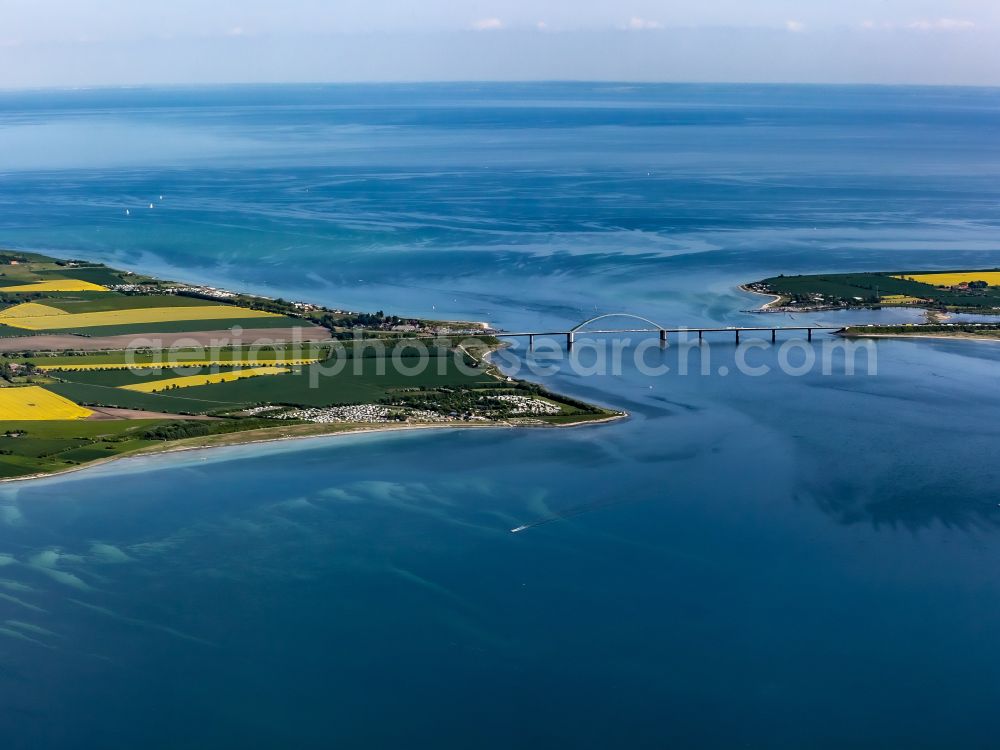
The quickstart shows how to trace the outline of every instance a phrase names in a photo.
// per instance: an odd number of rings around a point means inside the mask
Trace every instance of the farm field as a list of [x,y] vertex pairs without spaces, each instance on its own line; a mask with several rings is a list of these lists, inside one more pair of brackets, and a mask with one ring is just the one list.
[[[174,395],[174,393],[143,393],[124,389],[120,387],[71,382],[57,382],[44,386],[48,390],[80,404],[88,406],[102,406],[165,413],[201,415],[242,406],[249,405],[249,402],[212,400],[203,398],[189,398],[185,395]],[[185,389],[184,393],[192,389]]]
[[176,334],[226,331],[231,333],[234,329],[238,333],[254,330],[279,329],[286,331],[296,327],[302,330],[310,330],[302,328],[302,322],[279,316],[271,318],[237,318],[225,320],[189,320],[154,323],[95,327],[83,329],[54,329],[43,332],[48,334],[79,335],[95,338],[118,336],[128,336],[141,337],[145,335]]
[[100,292],[108,292],[108,288],[89,282],[76,279],[53,279],[55,280],[30,282],[26,284],[17,284],[0,288],[4,293],[33,293],[56,292],[81,292],[85,291]]
[[139,369],[160,370],[181,367],[244,366],[254,366],[277,365],[283,366],[311,364],[320,361],[320,356],[299,358],[274,358],[260,357],[252,359],[243,358],[187,359],[174,357],[170,359],[162,358],[150,362],[137,361],[130,363],[110,363],[54,364],[43,362],[36,365],[38,370],[58,372],[78,372]]
[[68,313],[75,313],[132,310],[147,308],[159,308],[170,307],[174,308],[211,306],[217,303],[197,298],[174,295],[120,295],[115,292],[82,299],[64,297],[45,300],[46,305]]
[[287,325],[287,318],[272,313],[227,305],[217,305],[138,308],[122,310],[106,310],[91,312],[70,313],[55,307],[32,303],[26,303],[0,312],[0,320],[14,327],[31,331],[77,331],[86,332],[91,329],[107,329],[113,327],[196,321],[219,321],[267,319],[278,319]]
[[[28,359],[40,370],[48,372],[77,372],[125,369],[159,368],[181,366],[227,366],[304,365],[330,359],[335,353],[349,358],[379,356],[369,345],[353,345],[348,341],[337,345],[308,342],[297,344],[275,344],[235,347],[186,346],[170,348],[167,352],[141,349],[137,350],[84,353],[72,355],[34,355]],[[443,353],[434,348],[428,348],[428,357],[437,357]],[[394,350],[387,345],[385,352],[390,354]],[[445,356],[452,356],[450,350],[445,350]],[[398,345],[406,347],[405,340]]]
[[0,416],[6,420],[70,420],[85,419],[94,413],[67,399],[38,386],[27,386],[25,387],[9,387],[0,389]]
[[197,366],[193,367],[162,369],[145,368],[141,369],[120,368],[93,370],[77,370],[49,372],[48,375],[62,381],[116,388],[151,383],[159,380],[190,375],[195,376],[207,376],[215,372],[229,372],[234,369],[230,366]]
[[[415,389],[449,387],[474,387],[478,385],[494,385],[498,382],[483,371],[472,375],[462,373],[450,358],[443,374],[439,374],[438,362],[430,362],[422,374],[412,377],[398,371],[382,359],[364,358],[357,360],[348,360],[337,374],[327,374],[328,365],[322,364],[299,368],[288,374],[266,378],[187,388],[183,393],[186,397],[210,400],[234,401],[246,403],[279,403],[306,406],[324,406],[371,403],[381,400],[400,389]],[[416,358],[402,358],[403,368],[415,368],[420,361]]]
[[968,283],[976,281],[984,281],[991,286],[1000,286],[1000,271],[966,271],[962,272],[941,272],[917,274],[908,274],[897,277],[935,286],[953,286],[963,283]]
[[80,464],[103,458],[108,458],[155,444],[140,437],[145,431],[163,424],[163,420],[122,420],[95,422],[89,421],[12,421],[4,419],[0,421],[0,479],[65,470]]
[[285,374],[290,372],[289,368],[273,367],[238,368],[223,372],[206,372],[202,374],[191,375],[120,386],[122,389],[145,393],[154,393],[177,389],[234,382],[242,379]]
[[68,352],[97,354],[112,351],[142,351],[146,346],[154,345],[160,349],[170,349],[186,350],[195,344],[208,349],[229,346],[232,342],[249,341],[292,346],[306,342],[322,343],[329,340],[329,330],[316,326],[272,326],[265,328],[243,328],[222,330],[217,326],[211,330],[151,333],[139,334],[134,333],[109,336],[79,335],[68,333],[41,333],[31,334],[21,331],[15,335],[5,334],[0,323],[0,356],[19,356],[23,354],[41,358],[57,355],[62,356]]

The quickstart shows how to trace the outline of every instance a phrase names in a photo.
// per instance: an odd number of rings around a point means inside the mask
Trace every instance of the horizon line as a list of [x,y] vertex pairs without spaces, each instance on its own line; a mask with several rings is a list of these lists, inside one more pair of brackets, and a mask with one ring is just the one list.
[[852,88],[903,88],[1000,90],[1000,84],[951,83],[876,82],[826,81],[785,81],[697,80],[649,80],[562,78],[510,78],[506,79],[442,79],[412,80],[398,79],[330,81],[312,80],[265,81],[228,81],[129,83],[59,84],[37,86],[0,86],[0,93],[35,92],[59,92],[112,90],[226,88],[317,86],[323,87],[374,86],[516,85],[531,84],[537,85],[558,84],[640,86],[710,86]]

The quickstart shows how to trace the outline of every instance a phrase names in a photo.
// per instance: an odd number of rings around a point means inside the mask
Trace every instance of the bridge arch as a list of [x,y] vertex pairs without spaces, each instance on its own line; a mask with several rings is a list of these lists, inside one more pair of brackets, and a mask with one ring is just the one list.
[[603,319],[612,318],[627,318],[640,321],[648,324],[654,328],[660,330],[665,329],[661,325],[647,318],[633,314],[627,313],[607,313],[593,317],[578,324],[574,327],[570,329],[569,333],[575,333],[581,331],[585,326]]

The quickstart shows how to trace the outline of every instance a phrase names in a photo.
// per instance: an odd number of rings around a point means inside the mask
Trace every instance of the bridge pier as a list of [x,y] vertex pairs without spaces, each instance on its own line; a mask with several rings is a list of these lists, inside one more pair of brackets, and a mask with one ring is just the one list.
[[807,339],[810,343],[812,340],[812,332],[813,334],[812,328],[808,328],[807,331]]
[[566,333],[567,339],[567,350],[571,351],[575,342],[575,331],[570,331]]
[[533,351],[534,336],[533,334],[529,334],[528,338],[529,348],[528,346],[529,351]]
[[738,328],[735,332],[735,342],[738,346],[740,343],[740,332]]
[[699,330],[698,333],[698,337],[699,343],[701,343],[703,339],[704,332],[701,330]]
[[776,329],[772,329],[771,332],[771,342],[774,343],[776,342]]
[[659,338],[661,347],[667,346],[668,341],[667,332],[665,329],[659,329]]

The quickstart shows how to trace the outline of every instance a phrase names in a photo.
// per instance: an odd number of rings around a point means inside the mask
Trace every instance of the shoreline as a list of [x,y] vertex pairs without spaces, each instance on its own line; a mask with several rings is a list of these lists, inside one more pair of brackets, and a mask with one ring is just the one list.
[[921,334],[917,333],[895,334],[891,333],[877,334],[849,334],[837,333],[841,338],[850,339],[876,338],[893,339],[927,339],[950,340],[977,341],[987,343],[1000,343],[1000,337],[990,337],[973,334],[957,334],[935,333]]
[[738,288],[741,291],[751,294],[767,297],[772,297],[771,301],[765,303],[754,312],[770,311],[771,307],[777,305],[784,297],[781,295],[770,294],[750,289],[744,284],[740,284]]
[[[238,433],[230,433],[186,439],[193,442],[187,444],[183,441],[164,441],[164,447],[148,447],[52,472],[5,478],[0,478],[0,487],[9,483],[34,481],[60,477],[130,459],[196,451],[212,451],[222,448],[246,445],[261,445],[291,441],[355,436],[369,434],[426,430],[471,429],[560,429],[584,427],[628,419],[630,415],[625,411],[596,419],[560,424],[521,424],[505,422],[485,423],[423,423],[395,425],[337,423],[333,424],[311,424],[270,427]],[[299,431],[303,434],[274,434],[281,431],[295,431],[298,427]],[[204,445],[195,442],[204,440]]]

